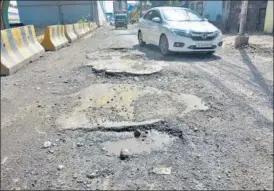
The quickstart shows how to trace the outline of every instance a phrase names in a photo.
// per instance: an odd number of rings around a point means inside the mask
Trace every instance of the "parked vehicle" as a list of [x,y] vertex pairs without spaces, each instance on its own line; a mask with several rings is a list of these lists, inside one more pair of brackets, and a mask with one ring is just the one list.
[[122,27],[127,29],[128,27],[128,21],[127,14],[115,14],[115,29]]
[[176,7],[156,7],[151,9],[141,18],[139,22],[138,33],[138,39],[140,46],[150,43],[159,46],[160,50],[163,55],[168,55],[171,51],[178,52],[206,52],[212,55],[216,50],[216,49],[222,46],[222,32],[212,24],[208,22],[208,20],[204,18],[197,13],[191,10],[186,8]]

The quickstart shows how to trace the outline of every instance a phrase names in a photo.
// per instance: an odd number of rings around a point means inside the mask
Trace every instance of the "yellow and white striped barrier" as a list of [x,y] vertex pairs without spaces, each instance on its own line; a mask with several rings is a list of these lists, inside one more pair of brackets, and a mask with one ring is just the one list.
[[37,40],[34,27],[32,24],[27,26],[19,27],[3,30],[1,30],[1,75],[9,75],[19,70],[26,64],[37,59],[44,54],[45,50],[39,43]]
[[85,32],[83,26],[85,26],[81,23],[75,23],[77,24],[73,24],[73,26],[75,33],[76,33],[78,38],[80,38],[84,36],[85,34]]
[[78,37],[77,36],[73,29],[73,24],[69,24],[71,25],[65,25],[65,35],[69,42],[71,43],[75,41],[75,39],[76,41]]
[[83,23],[83,25],[84,33],[87,34],[91,32],[90,28],[89,23]]
[[89,23],[91,31],[95,30],[97,27],[96,23],[95,22],[91,22]]
[[68,45],[68,40],[65,35],[65,29],[63,25],[53,25],[47,27],[44,34],[44,38],[41,44],[43,46],[45,50],[49,50],[54,51],[59,49],[63,47]]

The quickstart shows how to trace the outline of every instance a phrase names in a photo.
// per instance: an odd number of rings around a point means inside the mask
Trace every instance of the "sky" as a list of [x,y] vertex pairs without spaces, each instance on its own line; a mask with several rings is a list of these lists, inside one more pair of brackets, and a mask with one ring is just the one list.
[[10,4],[17,5],[17,1],[10,1]]

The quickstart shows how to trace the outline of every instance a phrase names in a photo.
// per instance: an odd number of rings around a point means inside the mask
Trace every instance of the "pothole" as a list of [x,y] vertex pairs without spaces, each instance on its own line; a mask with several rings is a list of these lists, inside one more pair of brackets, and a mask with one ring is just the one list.
[[154,150],[161,150],[167,145],[171,143],[175,138],[165,133],[156,131],[157,130],[152,130],[150,131],[146,131],[145,137],[141,136],[137,138],[133,137],[133,138],[119,140],[117,141],[110,141],[106,142],[103,144],[104,148],[108,153],[113,154],[118,156],[120,153],[121,149],[128,149],[131,154],[139,154],[144,152],[149,153]]
[[171,117],[178,116],[180,117],[192,111],[199,110],[207,110],[208,108],[198,96],[187,94],[180,94],[162,90],[151,87],[138,86],[129,84],[96,84],[89,87],[69,96],[73,98],[78,102],[77,106],[72,106],[72,111],[65,113],[58,117],[56,124],[62,129],[75,129],[80,128],[95,129],[102,128],[100,129],[116,127],[118,128],[128,126],[129,127],[133,125],[146,125],[146,123],[158,119],[165,119]]
[[140,60],[138,61],[143,60],[147,60],[146,56],[143,54],[132,54],[128,55],[125,55],[120,57],[120,59],[125,60],[129,60],[127,59],[132,60]]
[[163,66],[159,65],[150,63],[152,62],[146,61],[130,60],[110,59],[112,60],[95,61],[87,63],[85,66],[91,66],[95,72],[106,72],[104,73],[109,74],[116,75],[114,74],[121,75],[147,75],[157,73],[161,71]]
[[129,51],[131,49],[128,48],[119,47],[115,48],[111,48],[107,49],[104,50],[113,51],[118,51],[124,53]]
[[155,61],[148,61],[145,55],[138,52],[132,49],[124,48],[110,48],[96,51],[92,53],[86,55],[86,57],[90,61],[83,66],[88,66],[92,67],[93,71],[97,72],[102,72],[106,74],[115,75],[148,75],[160,72],[163,68],[165,66],[162,61],[157,62]]

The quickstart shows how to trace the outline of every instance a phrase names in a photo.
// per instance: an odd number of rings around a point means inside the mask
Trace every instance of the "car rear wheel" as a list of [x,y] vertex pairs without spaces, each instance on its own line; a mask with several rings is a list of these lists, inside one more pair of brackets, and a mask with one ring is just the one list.
[[138,41],[140,46],[144,46],[146,44],[143,40],[142,32],[140,30],[138,33]]
[[159,47],[161,51],[161,53],[165,56],[169,55],[170,53],[169,49],[169,45],[167,37],[164,35],[163,34],[160,38]]

